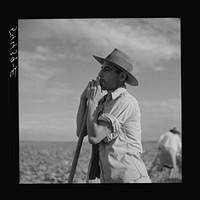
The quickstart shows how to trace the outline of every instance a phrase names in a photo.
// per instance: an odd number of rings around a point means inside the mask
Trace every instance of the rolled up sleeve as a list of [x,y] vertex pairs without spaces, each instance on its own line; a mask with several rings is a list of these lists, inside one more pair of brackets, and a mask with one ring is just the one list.
[[120,131],[121,124],[117,118],[111,114],[109,113],[103,113],[103,114],[99,116],[98,121],[102,121],[110,123],[112,126],[112,133],[111,133],[106,137],[103,139],[103,141],[108,143],[109,142],[114,139],[119,135],[119,131]]

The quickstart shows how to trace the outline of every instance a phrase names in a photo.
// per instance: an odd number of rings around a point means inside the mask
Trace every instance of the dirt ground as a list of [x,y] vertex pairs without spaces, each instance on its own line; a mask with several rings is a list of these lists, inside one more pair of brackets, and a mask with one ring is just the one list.
[[[74,154],[76,147],[76,142],[26,142],[22,141],[24,142],[20,142],[20,153],[19,157],[20,161],[20,183],[23,184],[43,183],[50,184],[67,183]],[[182,182],[182,162],[180,157],[177,161],[179,167],[174,173],[172,178],[169,178],[168,173],[168,169],[164,169],[161,173],[157,169],[157,165],[151,170],[152,165],[155,158],[157,154],[156,143],[154,142],[143,142],[144,151],[142,155],[142,158],[146,166],[149,173],[150,178],[153,183],[166,183]],[[82,146],[76,170],[73,181],[75,183],[85,183],[87,174],[88,167],[90,156],[90,144],[84,142]],[[98,183],[99,181],[97,178],[94,182]]]

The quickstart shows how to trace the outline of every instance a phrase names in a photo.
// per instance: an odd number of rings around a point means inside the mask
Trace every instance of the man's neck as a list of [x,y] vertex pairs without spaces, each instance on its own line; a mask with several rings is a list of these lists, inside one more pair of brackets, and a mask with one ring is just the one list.
[[113,92],[119,88],[122,87],[126,88],[126,85],[124,84],[120,84],[122,85],[118,85],[116,88],[112,89],[106,91],[109,93],[112,93]]

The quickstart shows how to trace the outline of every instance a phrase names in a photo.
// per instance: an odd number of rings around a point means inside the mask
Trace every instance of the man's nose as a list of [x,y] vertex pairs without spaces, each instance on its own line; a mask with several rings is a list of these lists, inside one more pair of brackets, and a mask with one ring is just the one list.
[[100,78],[103,74],[101,69],[98,74],[98,75]]

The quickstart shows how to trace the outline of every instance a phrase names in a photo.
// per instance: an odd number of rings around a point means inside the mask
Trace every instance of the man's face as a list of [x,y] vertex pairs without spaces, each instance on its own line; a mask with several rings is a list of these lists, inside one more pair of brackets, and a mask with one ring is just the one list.
[[118,87],[119,79],[119,73],[117,73],[117,70],[115,66],[110,63],[105,61],[102,66],[101,69],[101,70],[98,75],[100,78],[100,83],[102,90],[114,90]]

